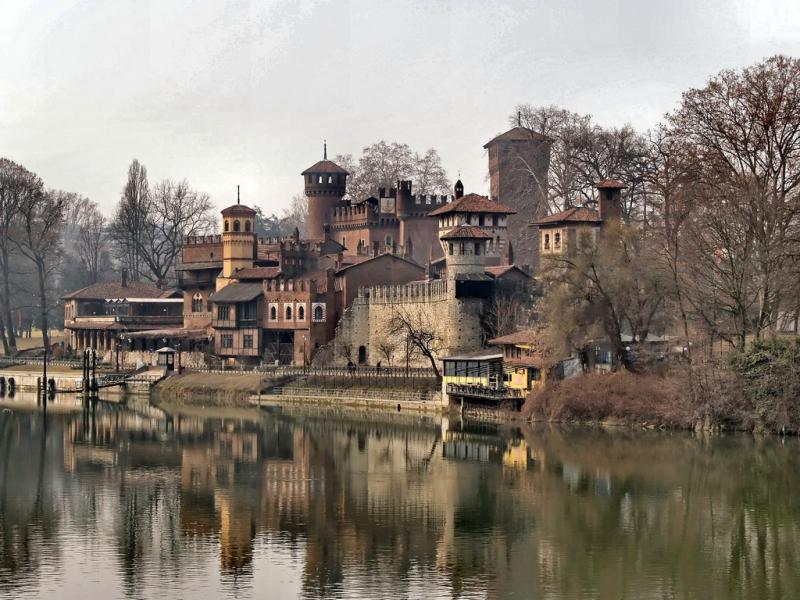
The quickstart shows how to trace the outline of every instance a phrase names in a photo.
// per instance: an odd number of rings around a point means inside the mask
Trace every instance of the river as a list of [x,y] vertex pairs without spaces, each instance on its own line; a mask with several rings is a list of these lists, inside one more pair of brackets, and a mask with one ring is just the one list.
[[800,446],[795,439],[716,436],[578,428],[496,426],[413,416],[303,412],[160,410],[140,402],[123,407],[100,403],[94,412],[74,412],[72,399],[51,407],[46,421],[22,400],[0,414],[0,598],[92,598],[438,598],[757,599],[800,598]]

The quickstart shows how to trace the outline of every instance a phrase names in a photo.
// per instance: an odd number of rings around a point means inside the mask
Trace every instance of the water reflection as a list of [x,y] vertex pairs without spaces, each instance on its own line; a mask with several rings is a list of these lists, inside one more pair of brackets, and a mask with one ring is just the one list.
[[798,442],[791,440],[578,430],[489,427],[395,416],[389,423],[375,417],[355,420],[328,414],[279,415],[250,412],[214,416],[168,413],[145,404],[115,405],[100,403],[95,410],[50,413],[46,424],[34,410],[0,413],[0,595],[79,597],[272,597],[709,598],[798,598]]

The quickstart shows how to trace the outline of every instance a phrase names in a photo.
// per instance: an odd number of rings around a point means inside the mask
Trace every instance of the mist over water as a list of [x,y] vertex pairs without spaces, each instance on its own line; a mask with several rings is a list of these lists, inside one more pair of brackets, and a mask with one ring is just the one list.
[[100,403],[93,413],[58,411],[58,402],[45,421],[37,411],[19,410],[0,412],[0,597],[19,598],[456,598],[800,598],[800,500],[798,441],[791,439],[575,429],[487,426],[428,418],[370,415],[354,418],[328,413],[276,413],[256,412],[171,414],[143,403],[122,407]]

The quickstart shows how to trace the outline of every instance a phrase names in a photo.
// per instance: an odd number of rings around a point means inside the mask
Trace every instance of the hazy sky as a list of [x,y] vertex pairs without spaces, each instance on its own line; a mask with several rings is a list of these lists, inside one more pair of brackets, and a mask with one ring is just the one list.
[[241,2],[148,0],[80,2],[3,0],[0,22],[0,153],[40,174],[47,185],[85,194],[109,213],[118,199],[132,157],[146,164],[151,178],[187,178],[194,187],[207,191],[220,208],[235,201],[236,185],[242,185],[242,201],[277,213],[302,186],[301,171],[322,157],[322,138],[327,138],[330,153],[358,153],[363,146],[382,139],[407,143],[414,149],[438,148],[452,180],[460,169],[466,190],[485,193],[487,161],[482,144],[507,127],[507,117],[517,103],[554,104],[594,116],[598,123],[614,127],[628,122],[641,129],[650,128],[678,103],[682,90],[701,85],[718,70],[745,66],[777,52],[800,57],[800,3],[796,0],[669,0],[481,2],[464,0],[405,2],[356,1]]

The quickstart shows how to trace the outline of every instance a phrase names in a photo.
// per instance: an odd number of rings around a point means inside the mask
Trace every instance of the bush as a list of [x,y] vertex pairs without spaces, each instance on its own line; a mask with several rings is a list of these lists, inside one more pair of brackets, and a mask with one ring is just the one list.
[[653,375],[618,372],[604,375],[591,374],[556,382],[550,382],[540,391],[532,393],[523,407],[523,415],[537,419],[551,421],[598,421],[611,419],[627,422],[675,428],[687,428],[693,426],[692,411],[686,395],[682,393],[676,379]]
[[745,351],[732,354],[730,361],[732,368],[743,384],[743,390],[750,404],[756,431],[789,432],[795,433],[800,432],[800,338],[757,340]]

